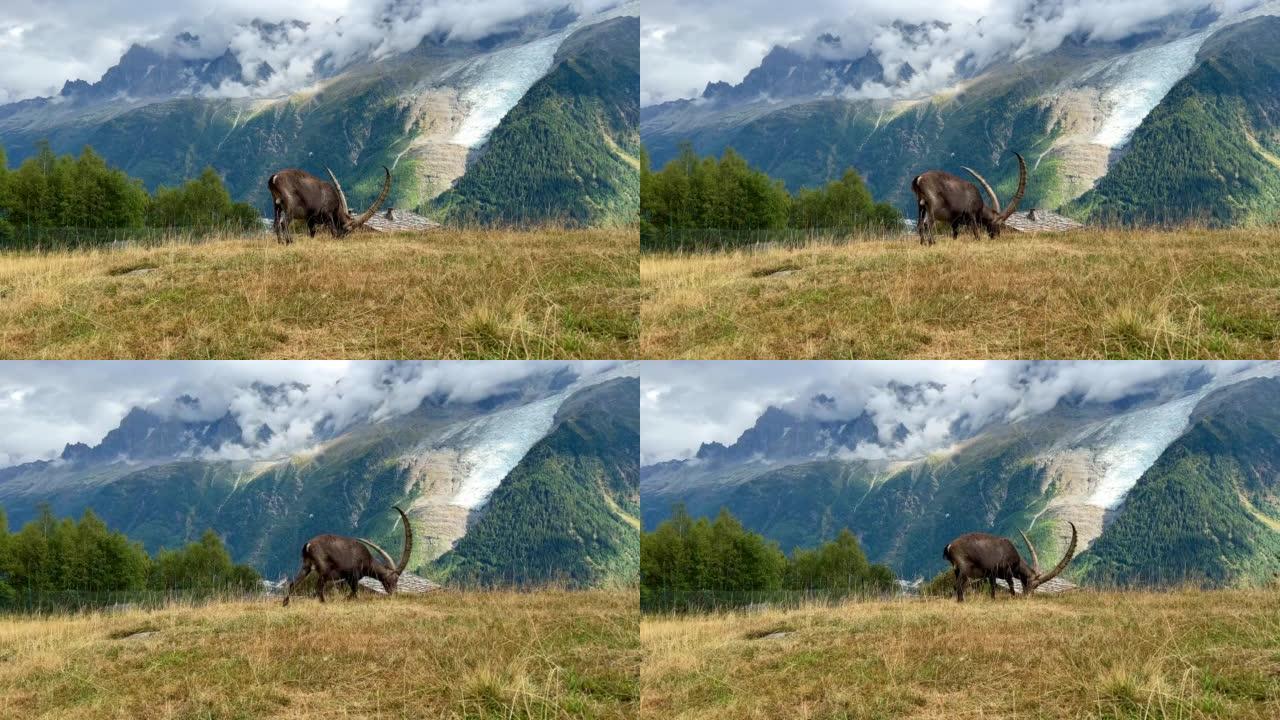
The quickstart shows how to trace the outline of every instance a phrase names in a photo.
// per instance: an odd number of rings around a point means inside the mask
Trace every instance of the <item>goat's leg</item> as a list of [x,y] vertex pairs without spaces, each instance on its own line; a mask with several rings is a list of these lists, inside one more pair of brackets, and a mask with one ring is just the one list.
[[348,600],[356,599],[359,586],[359,578],[354,575],[349,575],[346,579],[350,589]]
[[283,240],[281,224],[281,212],[282,208],[278,202],[273,202],[274,216],[273,228],[277,238],[277,243],[279,244],[283,243]]
[[967,579],[959,567],[956,567],[954,571],[954,588],[957,602],[963,602],[964,598],[964,587]]
[[312,570],[309,566],[304,564],[302,568],[294,579],[290,583],[287,588],[283,602],[283,606],[288,606],[290,597],[296,586],[302,582]]

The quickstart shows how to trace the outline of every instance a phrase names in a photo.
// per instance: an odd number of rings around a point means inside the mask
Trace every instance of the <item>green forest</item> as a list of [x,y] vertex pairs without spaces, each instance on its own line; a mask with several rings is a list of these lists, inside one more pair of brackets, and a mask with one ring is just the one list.
[[244,593],[258,589],[260,577],[250,566],[234,564],[217,533],[207,530],[200,540],[178,549],[162,549],[151,557],[139,543],[109,529],[92,511],[86,510],[78,521],[69,518],[57,519],[46,505],[37,516],[16,532],[10,532],[6,514],[0,509],[0,609],[11,608],[25,609],[105,604],[144,597],[149,590],[152,594],[197,596],[231,592]]
[[0,147],[0,247],[26,240],[54,237],[71,229],[79,231],[102,231],[137,230],[142,228],[211,230],[216,229],[245,230],[256,227],[260,214],[251,205],[233,202],[219,175],[211,168],[206,168],[199,177],[175,188],[159,187],[153,195],[148,193],[142,182],[111,166],[87,144],[78,156],[55,155],[48,143],[41,143],[38,153],[26,159],[17,169],[9,170],[5,151]]
[[670,250],[702,231],[715,231],[717,237],[760,231],[796,230],[811,233],[818,231],[846,233],[858,231],[883,232],[901,228],[902,216],[890,203],[876,203],[862,178],[850,167],[841,177],[820,188],[802,188],[792,195],[782,182],[748,165],[745,159],[730,147],[719,158],[698,156],[689,144],[682,145],[677,156],[658,171],[651,171],[647,153],[642,153],[640,186],[641,244],[645,250]]
[[641,535],[641,574],[642,608],[667,610],[744,604],[765,599],[777,600],[792,596],[885,595],[896,589],[896,578],[888,566],[870,563],[854,534],[845,528],[831,541],[813,549],[796,548],[788,558],[775,543],[745,528],[728,510],[722,509],[714,521],[704,518],[695,519],[681,506],[676,507],[671,517],[653,531]]

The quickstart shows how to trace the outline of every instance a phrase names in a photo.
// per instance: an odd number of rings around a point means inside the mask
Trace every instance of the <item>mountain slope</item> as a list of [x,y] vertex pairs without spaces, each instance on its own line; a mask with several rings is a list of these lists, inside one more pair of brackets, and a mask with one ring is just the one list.
[[1126,498],[1112,523],[1075,569],[1091,581],[1103,584],[1167,585],[1192,582],[1220,585],[1267,583],[1280,569],[1280,407],[1280,379],[1259,379],[1242,383],[1213,395],[1197,408],[1195,423],[1147,470]]
[[559,219],[576,224],[625,224],[634,221],[638,207],[639,19],[623,16],[577,31],[558,50],[552,70],[534,85],[493,131],[484,150],[454,187],[435,201],[453,219],[486,223],[509,223],[541,218]]
[[557,415],[555,428],[508,474],[457,546],[435,563],[446,576],[465,583],[498,584],[561,581],[577,585],[596,585],[611,579],[630,580],[637,576],[639,565],[638,509],[639,383],[637,379],[617,379],[578,393],[564,404]]
[[[757,70],[771,81],[752,95],[734,87],[710,86],[698,101],[682,100],[642,109],[641,136],[656,168],[673,158],[686,141],[700,154],[719,154],[728,146],[793,190],[825,184],[851,166],[864,177],[873,194],[909,213],[915,209],[909,181],[923,169],[973,167],[988,177],[1004,199],[1013,193],[1018,171],[1011,152],[1022,152],[1031,170],[1023,207],[1063,208],[1088,219],[1180,219],[1191,217],[1234,223],[1271,220],[1278,209],[1275,126],[1275,3],[1265,3],[1247,13],[1262,15],[1253,19],[1225,18],[1172,24],[1165,32],[1146,33],[1117,42],[1085,42],[1074,36],[1049,53],[1011,63],[998,63],[927,98],[867,99],[855,83],[816,93],[809,79],[788,83],[786,72],[800,72],[814,63],[784,52],[771,52]],[[865,72],[859,81],[875,80]]]
[[1228,225],[1249,222],[1273,222],[1280,218],[1280,43],[1280,17],[1263,17],[1233,26],[1214,35],[1199,52],[1194,69],[1177,84],[1136,130],[1128,150],[1092,190],[1070,205],[1072,213],[1091,220],[1172,222],[1193,219]]
[[[651,531],[680,503],[694,516],[711,517],[725,507],[749,528],[779,543],[785,551],[829,541],[844,527],[854,531],[872,561],[887,563],[902,577],[930,577],[946,567],[939,550],[964,531],[983,530],[1014,538],[1024,529],[1037,545],[1042,562],[1051,563],[1065,548],[1068,520],[1079,528],[1081,556],[1071,569],[1079,578],[1098,583],[1163,584],[1187,579],[1216,584],[1255,584],[1280,568],[1280,496],[1275,481],[1280,452],[1280,380],[1268,377],[1213,380],[1194,373],[1112,403],[1064,401],[1045,414],[984,429],[946,451],[898,460],[854,460],[845,452],[811,451],[807,458],[787,455],[718,453],[730,461],[700,458],[662,463],[642,468],[643,521]],[[796,433],[805,423],[782,423],[772,408],[769,435]],[[759,424],[742,436],[758,435]]]
[[[353,207],[362,208],[380,191],[383,165],[392,170],[393,188],[387,206],[425,209],[468,170],[493,130],[524,94],[560,62],[558,76],[541,85],[545,103],[533,98],[508,126],[479,183],[496,167],[540,169],[538,158],[522,156],[545,145],[544,124],[518,121],[529,112],[552,122],[557,132],[579,133],[563,142],[560,174],[546,172],[521,178],[525,193],[543,204],[525,204],[522,219],[541,219],[547,197],[569,206],[576,201],[593,209],[588,221],[627,210],[626,184],[603,158],[611,155],[610,138],[629,155],[636,156],[636,121],[614,97],[628,88],[638,95],[638,62],[580,64],[579,59],[618,51],[606,31],[597,31],[593,24],[616,25],[625,13],[636,14],[635,3],[623,3],[586,18],[568,9],[531,15],[497,33],[471,41],[454,41],[438,33],[428,35],[412,50],[387,57],[359,57],[343,68],[324,67],[311,86],[287,95],[240,97],[225,88],[243,80],[244,70],[229,49],[220,57],[190,60],[134,45],[98,83],[69,82],[59,97],[28,100],[0,107],[0,141],[14,163],[32,155],[39,140],[47,139],[56,153],[76,152],[89,143],[111,164],[142,180],[148,188],[178,185],[211,165],[224,179],[233,197],[268,211],[267,177],[284,167],[299,167],[322,176],[329,165],[342,182]],[[589,93],[579,109],[559,115],[554,104],[576,92]],[[589,50],[567,42],[576,36],[604,44]],[[258,32],[279,33],[282,27],[256,22]],[[565,186],[563,176],[585,178],[578,186]],[[605,133],[587,122],[604,122]],[[631,55],[639,52],[633,37]],[[268,66],[255,71],[272,75]]]
[[[565,370],[532,378],[470,403],[432,394],[412,411],[377,422],[361,421],[339,432],[318,428],[319,445],[295,456],[260,460],[220,459],[213,446],[228,443],[227,419],[179,424],[136,409],[96,447],[68,446],[63,458],[0,469],[0,505],[16,527],[29,520],[46,503],[57,516],[75,516],[90,508],[110,527],[140,541],[150,552],[190,542],[210,527],[220,534],[236,561],[251,564],[269,579],[296,572],[299,548],[311,537],[328,532],[369,537],[395,553],[403,533],[391,505],[406,508],[416,533],[410,568],[421,571],[475,529],[483,535],[493,527],[502,539],[554,564],[541,568],[540,579],[555,575],[548,568],[564,567],[583,586],[635,571],[638,536],[630,518],[638,513],[638,427],[635,379],[580,376]],[[585,542],[574,544],[548,530],[547,518],[561,518],[564,533],[584,532]],[[540,499],[539,515],[525,516],[523,481]],[[467,548],[492,547],[480,538]]]

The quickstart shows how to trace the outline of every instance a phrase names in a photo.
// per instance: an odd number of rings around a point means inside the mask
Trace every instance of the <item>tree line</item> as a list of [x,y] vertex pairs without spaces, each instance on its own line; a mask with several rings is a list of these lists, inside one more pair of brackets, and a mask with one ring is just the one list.
[[0,245],[21,234],[62,228],[111,229],[165,228],[198,229],[228,228],[238,230],[250,229],[259,223],[260,213],[250,204],[234,202],[218,174],[210,166],[200,176],[177,188],[159,187],[154,194],[148,193],[142,182],[109,165],[87,144],[78,156],[55,154],[47,142],[41,142],[37,153],[14,170],[9,169],[4,149],[0,147]]
[[837,595],[858,594],[880,595],[896,590],[896,577],[886,565],[870,563],[853,533],[844,528],[833,541],[812,549],[796,549],[788,558],[775,543],[745,528],[738,519],[723,508],[714,520],[692,518],[682,506],[676,506],[672,516],[651,532],[641,533],[641,591],[653,600],[701,593],[717,601],[776,591],[818,592]]
[[122,533],[111,531],[92,511],[86,510],[79,520],[55,518],[48,506],[42,507],[38,515],[16,532],[9,531],[7,516],[0,509],[0,607],[19,605],[31,599],[70,599],[147,591],[211,594],[217,592],[249,592],[258,589],[261,577],[251,566],[234,564],[218,535],[210,529],[197,541],[176,550],[162,549],[153,556]]
[[732,148],[726,149],[720,158],[698,156],[689,144],[683,144],[677,156],[658,171],[651,170],[648,155],[642,149],[640,201],[642,244],[652,245],[673,231],[714,230],[735,232],[792,229],[809,231],[832,230],[843,232],[896,230],[902,226],[902,215],[891,204],[875,202],[864,181],[853,168],[847,169],[841,178],[821,188],[803,188],[793,196],[781,182],[752,167]]

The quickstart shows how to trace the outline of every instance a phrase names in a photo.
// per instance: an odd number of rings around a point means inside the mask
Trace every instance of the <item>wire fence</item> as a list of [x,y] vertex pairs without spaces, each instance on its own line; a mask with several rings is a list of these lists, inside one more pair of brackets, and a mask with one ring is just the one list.
[[640,603],[642,614],[673,614],[706,613],[756,608],[787,609],[818,605],[835,605],[851,600],[878,600],[893,597],[896,592],[868,588],[784,590],[727,591],[715,590],[656,590],[641,588]]
[[57,614],[96,610],[126,611],[140,609],[153,609],[175,604],[196,605],[229,600],[240,600],[267,597],[266,591],[246,591],[242,588],[223,587],[196,589],[96,591],[90,590],[41,590],[29,588],[18,588],[9,593],[0,594],[0,614]]
[[121,249],[139,247],[145,248],[174,244],[194,244],[229,237],[246,237],[264,235],[270,231],[269,227],[246,227],[240,223],[199,227],[144,227],[140,228],[46,227],[15,227],[0,236],[0,252],[50,253],[92,249]]
[[816,244],[837,245],[867,240],[907,238],[909,229],[904,225],[902,230],[887,230],[882,227],[869,227],[863,228],[843,228],[719,229],[644,229],[641,233],[641,251],[645,253],[693,254],[737,251],[756,252],[777,249],[794,249]]

